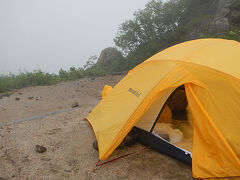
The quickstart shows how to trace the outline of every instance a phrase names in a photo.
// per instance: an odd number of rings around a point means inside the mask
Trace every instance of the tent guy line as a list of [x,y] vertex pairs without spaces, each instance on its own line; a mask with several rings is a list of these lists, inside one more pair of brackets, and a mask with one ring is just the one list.
[[17,120],[11,122],[5,123],[0,124],[0,128],[7,125],[16,124],[21,123],[27,121],[31,121],[41,119],[46,117],[51,116],[62,113],[74,111],[73,110],[79,109],[79,107],[72,107],[74,108],[69,108],[60,110],[53,112],[48,113],[35,116],[30,117]]

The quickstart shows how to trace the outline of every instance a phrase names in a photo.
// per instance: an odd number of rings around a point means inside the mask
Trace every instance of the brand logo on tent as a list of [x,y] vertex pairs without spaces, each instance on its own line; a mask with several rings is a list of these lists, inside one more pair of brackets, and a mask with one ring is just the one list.
[[129,88],[128,91],[133,94],[137,97],[138,97],[143,93],[141,93],[138,91],[131,88]]

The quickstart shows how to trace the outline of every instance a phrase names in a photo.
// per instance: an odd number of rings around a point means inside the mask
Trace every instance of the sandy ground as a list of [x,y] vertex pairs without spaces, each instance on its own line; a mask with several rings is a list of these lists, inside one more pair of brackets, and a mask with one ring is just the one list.
[[[0,180],[13,179],[77,179],[140,179],[185,180],[192,179],[191,167],[162,154],[149,149],[142,151],[143,145],[137,144],[132,147],[125,147],[119,150],[117,149],[108,159],[112,159],[128,153],[137,151],[139,152],[127,157],[99,167],[93,173],[92,171],[98,159],[98,152],[92,148],[92,141],[93,137],[88,122],[84,119],[95,105],[101,100],[101,91],[105,84],[114,86],[123,76],[121,75],[107,76],[96,78],[86,78],[75,81],[61,83],[56,85],[48,86],[28,87],[17,91],[9,97],[3,97],[0,101],[0,125],[6,123],[0,127]],[[20,119],[52,112],[71,107],[74,102],[78,102],[79,106],[76,110],[47,117],[32,121],[27,121],[16,124],[5,124]],[[47,148],[47,152],[41,153],[35,152],[35,145],[41,145]]]

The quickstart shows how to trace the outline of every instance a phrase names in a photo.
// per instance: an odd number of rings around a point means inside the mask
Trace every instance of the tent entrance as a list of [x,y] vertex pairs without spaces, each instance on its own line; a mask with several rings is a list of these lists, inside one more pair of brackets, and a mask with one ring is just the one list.
[[139,141],[147,145],[146,143],[154,149],[167,154],[191,165],[191,157],[193,137],[192,118],[190,110],[189,111],[184,85],[179,87],[166,90],[150,107],[148,111],[143,115],[139,122],[136,126],[139,133]]

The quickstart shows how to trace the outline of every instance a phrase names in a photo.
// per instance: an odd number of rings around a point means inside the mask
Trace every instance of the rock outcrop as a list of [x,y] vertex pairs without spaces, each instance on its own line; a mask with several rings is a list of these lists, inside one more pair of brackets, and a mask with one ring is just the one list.
[[208,31],[212,34],[212,33],[221,34],[222,32],[226,32],[229,29],[230,25],[230,20],[229,22],[230,14],[230,5],[236,0],[218,0],[218,3],[216,5],[216,14],[214,18],[211,22],[211,24]]
[[[187,34],[186,39],[187,40],[193,39],[200,38],[204,37],[207,34],[222,34],[229,30],[232,26],[240,26],[240,1],[238,0],[202,0],[200,6],[199,5],[197,12],[194,17],[194,14],[193,17],[193,21],[195,21],[196,26],[194,26],[191,32]],[[193,4],[191,8],[195,8],[193,3],[191,4]]]
[[103,68],[108,71],[118,71],[119,66],[120,66],[122,62],[123,64],[124,58],[121,53],[116,48],[111,47],[103,49],[98,59],[97,64],[99,66]]

